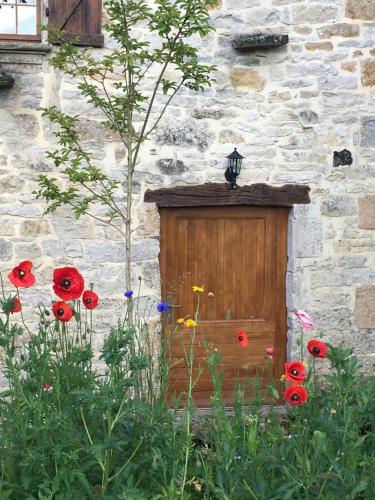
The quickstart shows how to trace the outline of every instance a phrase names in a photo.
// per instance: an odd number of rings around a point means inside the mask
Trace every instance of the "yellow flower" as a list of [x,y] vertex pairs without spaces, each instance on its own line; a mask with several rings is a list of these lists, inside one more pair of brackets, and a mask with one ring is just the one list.
[[193,328],[197,326],[197,322],[195,320],[191,319],[187,319],[185,323],[185,326],[189,328]]
[[176,322],[178,325],[182,325],[184,322],[184,318],[182,317],[183,318],[178,318]]
[[285,382],[286,380],[286,378],[284,374],[282,376],[281,374],[280,380],[281,382]]
[[204,287],[202,286],[198,286],[194,285],[193,287],[192,285],[193,292],[196,293],[203,293],[204,291]]

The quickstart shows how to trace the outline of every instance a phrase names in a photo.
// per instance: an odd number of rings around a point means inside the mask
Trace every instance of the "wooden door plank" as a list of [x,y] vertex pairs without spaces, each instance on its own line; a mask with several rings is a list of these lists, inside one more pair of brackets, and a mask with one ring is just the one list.
[[237,319],[236,312],[235,294],[236,286],[236,264],[237,248],[236,246],[237,226],[230,217],[224,220],[224,259],[223,282],[223,289],[222,291],[224,299],[224,305],[225,313],[230,315],[232,319]]
[[265,256],[264,254],[266,241],[266,237],[265,233],[266,229],[266,221],[265,217],[257,219],[257,226],[256,235],[257,233],[255,265],[256,269],[256,292],[257,292],[255,304],[255,317],[258,319],[266,319],[264,308],[265,284]]
[[[195,221],[195,250],[194,273],[194,285],[206,287],[207,279],[207,219],[200,218]],[[205,299],[206,295],[202,296],[201,294],[194,294],[194,304],[195,310],[198,299],[200,304],[199,309],[199,318],[206,318],[206,300],[200,300]]]
[[188,272],[188,245],[189,241],[188,228],[188,223],[186,219],[178,218],[175,219],[177,226],[177,253],[176,257],[177,261],[177,286],[174,305],[179,307],[173,310],[173,315],[174,323],[180,317],[184,317],[187,312],[185,309],[186,299],[186,295],[189,293],[188,288],[189,281]]
[[207,272],[206,289],[206,293],[214,293],[214,296],[210,298],[206,294],[206,315],[201,319],[211,321],[217,319],[217,313],[216,309],[219,292],[217,288],[218,266],[218,221],[207,219],[207,236],[206,259]]
[[236,314],[235,318],[238,319],[248,318],[248,306],[246,298],[247,294],[247,289],[251,286],[247,278],[246,255],[247,257],[247,231],[246,225],[251,222],[244,219],[239,219],[236,224],[237,228],[236,237],[236,246],[237,250],[236,257],[236,283],[235,292]]
[[225,235],[225,219],[218,219],[217,223],[218,225],[217,255],[217,278],[215,290],[216,300],[216,316],[217,320],[225,320],[224,288],[224,267],[225,245],[224,235]]

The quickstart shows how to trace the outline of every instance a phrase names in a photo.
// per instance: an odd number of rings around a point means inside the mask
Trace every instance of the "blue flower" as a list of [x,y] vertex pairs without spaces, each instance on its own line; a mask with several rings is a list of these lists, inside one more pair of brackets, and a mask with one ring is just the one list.
[[162,302],[158,304],[157,307],[158,312],[162,313],[167,312],[168,312],[170,308],[170,304]]
[[128,290],[124,292],[124,296],[128,298],[132,298],[132,297],[134,293],[132,290]]

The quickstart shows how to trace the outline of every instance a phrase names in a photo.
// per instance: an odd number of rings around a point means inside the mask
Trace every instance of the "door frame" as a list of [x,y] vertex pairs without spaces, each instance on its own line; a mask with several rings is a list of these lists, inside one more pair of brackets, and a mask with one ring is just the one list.
[[[238,206],[260,206],[273,208],[288,207],[289,211],[287,226],[282,243],[278,247],[285,248],[282,256],[278,250],[278,262],[284,257],[285,265],[278,265],[276,285],[279,290],[277,294],[276,316],[279,323],[276,328],[276,334],[281,331],[282,339],[278,338],[282,352],[280,359],[287,359],[289,352],[287,314],[288,301],[287,278],[289,259],[289,243],[291,224],[290,215],[295,204],[305,205],[311,202],[309,194],[310,187],[305,185],[293,184],[276,187],[265,184],[255,184],[248,186],[239,187],[235,190],[231,190],[228,184],[205,183],[201,185],[169,187],[156,190],[147,190],[144,196],[144,202],[155,203],[162,214],[164,208],[213,207]],[[166,262],[160,254],[159,261],[161,276],[165,275]],[[275,366],[275,373],[283,373],[284,367],[280,361]],[[165,218],[161,217],[160,235],[165,234]],[[281,301],[280,297],[285,297]]]

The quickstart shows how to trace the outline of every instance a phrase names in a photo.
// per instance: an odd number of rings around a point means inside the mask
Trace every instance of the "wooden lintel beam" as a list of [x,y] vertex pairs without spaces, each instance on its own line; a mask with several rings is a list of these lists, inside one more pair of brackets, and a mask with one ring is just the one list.
[[230,190],[229,184],[209,183],[201,185],[181,186],[164,188],[156,190],[146,190],[144,197],[145,202],[155,203],[159,207],[184,207],[207,206],[237,206],[241,205],[254,206],[270,206],[291,207],[295,204],[309,204],[311,201],[309,195],[310,187],[305,185],[295,184],[287,184],[280,187],[276,187],[265,184],[253,184],[249,186],[238,187],[234,190]]

